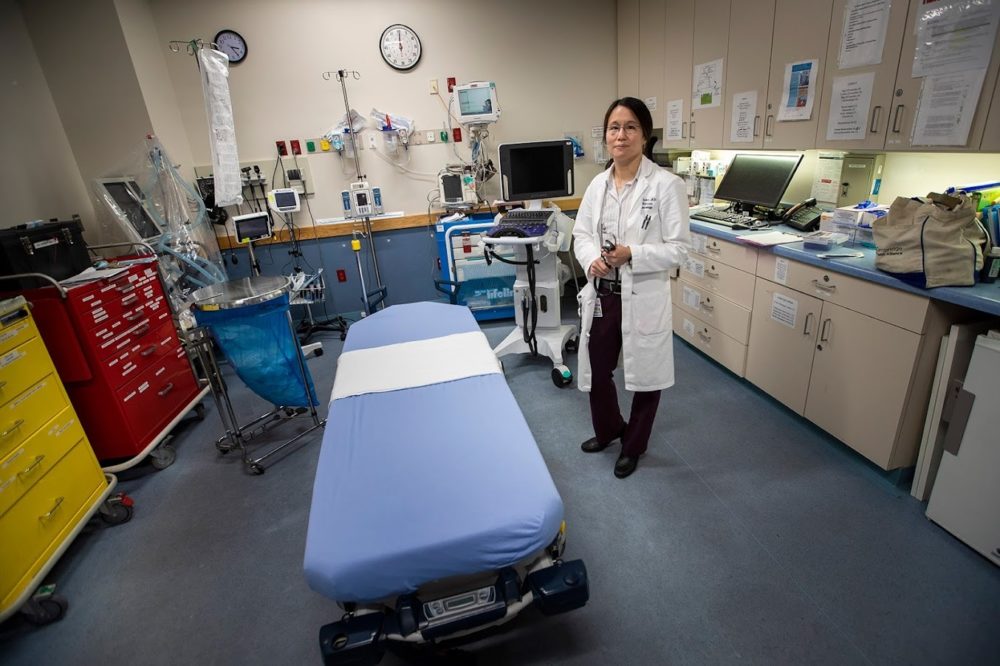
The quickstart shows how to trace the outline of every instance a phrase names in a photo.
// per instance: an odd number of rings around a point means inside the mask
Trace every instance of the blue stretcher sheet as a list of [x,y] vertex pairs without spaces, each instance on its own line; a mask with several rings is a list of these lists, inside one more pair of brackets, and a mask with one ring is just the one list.
[[[496,570],[523,560],[549,544],[556,536],[563,517],[563,504],[532,435],[501,373],[414,388],[338,399],[331,404],[314,485],[304,562],[307,581],[314,590],[340,602],[371,602],[416,590],[421,584],[447,577]],[[351,326],[345,351],[480,330],[466,307],[431,303],[392,306]]]

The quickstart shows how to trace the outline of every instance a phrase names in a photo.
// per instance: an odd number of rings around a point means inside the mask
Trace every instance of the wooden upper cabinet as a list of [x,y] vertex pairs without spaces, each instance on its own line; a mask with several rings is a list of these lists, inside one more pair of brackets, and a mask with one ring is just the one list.
[[915,29],[923,4],[922,0],[910,0],[904,35],[885,145],[885,150],[911,150],[925,152],[951,152],[979,149],[982,143],[993,91],[996,84],[998,71],[1000,67],[1000,30],[995,36],[991,59],[987,68],[976,108],[972,120],[966,143],[962,145],[936,146],[927,146],[911,141],[921,90],[927,77],[913,78],[913,67],[917,41]]
[[[852,0],[834,0],[830,36],[826,53],[825,74],[823,97],[816,134],[816,147],[844,150],[864,149],[879,150],[883,148],[890,119],[895,82],[904,32],[907,24],[907,8],[905,0],[897,0],[891,3],[885,21],[885,35],[880,63],[854,66],[848,60],[846,68],[841,68],[840,58],[847,22],[852,21],[854,30],[849,26],[849,35],[858,36],[857,25],[866,18]],[[871,99],[864,125],[864,137],[860,139],[830,139],[828,131],[832,107],[835,103],[833,87],[835,80],[841,77],[855,78],[872,76],[872,88]],[[853,16],[847,16],[852,4],[856,6]],[[869,34],[864,34],[863,39],[871,38]]]
[[[691,103],[695,4],[694,0],[665,0],[665,25],[663,33],[665,52],[664,74],[665,74],[663,99],[658,101],[658,107],[662,107],[664,138],[661,145],[666,148],[689,148],[691,144],[689,126]],[[680,102],[681,139],[667,140],[667,112],[671,101]]]
[[980,150],[983,152],[1000,152],[1000,78],[995,85],[989,113],[984,131],[982,142]]
[[[833,0],[777,0],[776,4],[767,99],[767,110],[764,122],[764,149],[804,150],[814,147],[825,82],[824,71],[833,4]],[[784,96],[785,69],[787,65],[814,59],[818,61],[817,70],[810,83],[814,97],[812,111],[808,120],[778,121],[779,112]]]
[[639,0],[617,0],[617,72],[618,76],[617,87],[618,97],[631,96],[639,96],[639,60],[640,38],[639,29],[640,25]]
[[[725,109],[722,147],[729,149],[759,149],[763,147],[763,123],[766,109],[770,61],[775,12],[775,0],[735,0],[731,6],[728,53],[725,65]],[[733,132],[734,96],[748,92],[756,92],[756,104],[754,108],[746,111],[748,117],[750,141],[732,141]]]
[[[729,26],[730,0],[698,0],[695,5],[694,16],[694,28],[692,84],[687,96],[691,106],[691,123],[689,127],[692,147],[712,149],[722,145],[724,118],[726,108],[726,98],[729,93],[725,81],[725,64],[730,37]],[[693,89],[700,84],[694,80],[694,69],[721,59],[721,68],[715,71],[712,78],[718,85],[718,105],[702,108],[695,108]]]
[[638,97],[646,102],[652,114],[654,127],[663,128],[665,119],[664,92],[666,53],[664,34],[666,15],[665,0],[639,0],[639,53],[638,74],[639,80]]

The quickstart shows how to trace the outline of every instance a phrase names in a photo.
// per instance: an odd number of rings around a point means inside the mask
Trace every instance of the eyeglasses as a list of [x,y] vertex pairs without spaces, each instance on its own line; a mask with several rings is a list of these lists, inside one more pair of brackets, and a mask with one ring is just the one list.
[[639,132],[641,128],[638,124],[632,123],[628,123],[623,126],[615,124],[609,125],[606,130],[607,134],[612,136],[617,135],[623,130],[624,130],[627,136],[632,136]]

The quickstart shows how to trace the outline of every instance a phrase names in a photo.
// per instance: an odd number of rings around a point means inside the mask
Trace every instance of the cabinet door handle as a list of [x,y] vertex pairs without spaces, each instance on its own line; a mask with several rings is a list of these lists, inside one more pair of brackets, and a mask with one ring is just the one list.
[[714,311],[714,305],[709,301],[711,300],[706,298],[699,303],[702,309],[710,312]]
[[815,288],[827,294],[832,294],[836,288],[836,284],[825,284],[821,282],[817,279],[813,279],[812,283]]
[[774,115],[769,113],[766,117],[765,128],[765,137],[773,137],[773,123]]
[[135,330],[134,334],[137,338],[143,336],[150,331],[150,324],[147,322]]
[[721,252],[721,247],[717,246],[714,242],[711,246],[706,246],[706,250],[711,253],[720,254]]
[[755,137],[759,136],[759,126],[760,114],[754,116],[752,134]]
[[681,138],[684,139],[688,138],[686,133],[687,127],[687,121],[682,121],[682,127]]
[[20,478],[23,478],[30,475],[36,468],[38,468],[45,458],[45,455],[38,455],[35,459],[30,465],[16,475]]
[[24,423],[24,419],[17,419],[4,431],[0,435],[0,439],[4,438],[10,435],[20,428]]
[[870,128],[870,133],[877,133],[878,129],[877,128],[881,113],[882,105],[877,105],[872,109],[872,114]]
[[719,278],[719,274],[716,270],[711,270],[715,268],[714,267],[713,265],[712,269],[706,269],[705,271],[705,275],[706,275],[713,278]]
[[902,111],[904,107],[903,103],[896,106],[892,127],[892,133],[900,133],[899,121],[900,121],[902,115]]
[[147,357],[153,353],[157,350],[159,345],[154,343],[141,351],[140,354],[141,357]]
[[695,138],[695,129],[696,121],[691,120],[690,125],[690,138],[693,139]]
[[814,316],[812,312],[808,312],[805,318],[803,336],[811,336],[810,324],[811,320]]
[[52,518],[52,517],[59,508],[64,501],[64,497],[61,496],[56,499],[53,507],[46,513],[38,517],[40,521],[44,522]]
[[174,385],[171,381],[158,392],[158,397],[165,397],[174,389]]
[[711,340],[711,336],[707,334],[707,332],[703,330],[699,330],[698,332],[698,336],[706,343],[710,343]]
[[131,322],[140,319],[143,315],[142,310],[130,313],[124,315],[123,318],[126,321]]
[[832,319],[828,318],[823,321],[820,334],[820,342],[828,342],[830,338],[829,337],[829,331],[831,327],[831,320]]

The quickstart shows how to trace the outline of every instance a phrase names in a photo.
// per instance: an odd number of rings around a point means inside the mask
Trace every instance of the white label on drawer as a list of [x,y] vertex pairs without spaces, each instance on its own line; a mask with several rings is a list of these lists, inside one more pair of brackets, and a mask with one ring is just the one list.
[[25,356],[25,353],[18,350],[7,353],[2,357],[0,357],[0,369],[5,368]]
[[138,388],[138,392],[142,393],[149,389],[150,384],[148,383],[150,382],[143,382]]
[[0,343],[5,342],[10,339],[15,337],[25,330],[28,326],[26,322],[23,322],[19,325],[14,327],[0,335]]
[[0,485],[0,492],[5,491],[17,478],[15,475]]
[[700,278],[704,277],[705,264],[702,262],[688,256],[684,266],[685,270],[695,275]]
[[130,363],[123,367],[122,373],[121,373],[123,377],[133,372],[137,367],[135,364]]
[[694,323],[689,320],[685,318],[682,325],[684,330],[686,334],[692,337],[695,335],[695,327]]
[[788,260],[783,258],[777,258],[775,264],[774,281],[785,286],[788,272]]
[[64,424],[60,425],[55,425],[47,431],[48,436],[56,437],[60,436],[75,423],[75,419],[71,419]]
[[123,402],[127,402],[133,398],[136,394],[136,391],[134,391],[124,398]]
[[164,373],[166,371],[166,367],[161,367],[155,374],[157,377]]
[[701,301],[702,296],[700,292],[688,286],[683,286],[683,303],[689,307],[696,309],[700,309]]
[[773,293],[771,312],[771,318],[775,321],[790,327],[794,328],[796,324],[798,301],[779,293]]
[[692,233],[691,236],[691,242],[692,250],[697,253],[704,254],[706,250],[707,237],[703,235]]
[[168,335],[167,337],[162,340],[161,340],[159,344],[165,346],[171,342],[171,336]]
[[106,314],[101,315],[103,316],[95,316],[94,321],[94,323],[99,323],[104,321],[108,319],[108,315]]
[[5,469],[15,462],[19,458],[25,453],[25,449],[22,447],[15,453],[5,462],[0,467],[0,469]]
[[96,295],[92,294],[82,298],[81,301],[84,303],[88,302],[88,301],[93,299]]
[[33,395],[47,386],[47,381],[43,380],[38,383],[17,398],[11,403],[11,407],[15,408],[21,405]]
[[59,244],[59,238],[52,238],[46,240],[35,242],[33,245],[35,249],[41,249],[47,247],[53,246]]

